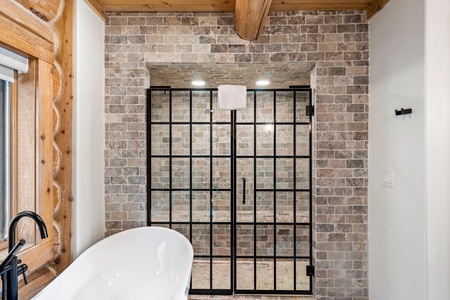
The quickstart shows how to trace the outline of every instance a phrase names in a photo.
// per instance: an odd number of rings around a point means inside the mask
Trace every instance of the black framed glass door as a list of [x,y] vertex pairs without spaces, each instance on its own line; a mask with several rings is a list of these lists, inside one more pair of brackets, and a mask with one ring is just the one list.
[[191,241],[194,249],[194,261],[191,285],[191,294],[228,294],[235,293],[272,294],[276,293],[293,294],[311,293],[311,278],[306,275],[306,266],[311,264],[311,118],[306,115],[306,106],[311,104],[311,89],[299,89],[247,90],[247,109],[236,111],[217,110],[217,89],[187,89],[153,88],[148,90],[148,199],[147,205],[148,225],[168,227],[181,232]]

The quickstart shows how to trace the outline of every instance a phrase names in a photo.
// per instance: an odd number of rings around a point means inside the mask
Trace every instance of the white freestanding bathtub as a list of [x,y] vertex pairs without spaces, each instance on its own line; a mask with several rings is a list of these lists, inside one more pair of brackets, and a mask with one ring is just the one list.
[[192,246],[184,236],[177,232],[169,229],[157,227],[143,227],[125,231],[109,237],[92,246],[81,255],[48,286],[32,299],[39,300],[70,300],[74,299],[87,300],[137,300],[141,299],[164,300],[180,300],[187,299],[193,256]]

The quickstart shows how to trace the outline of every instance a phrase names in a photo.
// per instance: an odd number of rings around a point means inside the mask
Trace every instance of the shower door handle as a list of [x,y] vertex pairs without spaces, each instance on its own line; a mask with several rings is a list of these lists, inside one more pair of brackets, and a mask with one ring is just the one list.
[[242,178],[243,186],[243,198],[242,202],[245,206],[246,189],[246,179],[244,178]]

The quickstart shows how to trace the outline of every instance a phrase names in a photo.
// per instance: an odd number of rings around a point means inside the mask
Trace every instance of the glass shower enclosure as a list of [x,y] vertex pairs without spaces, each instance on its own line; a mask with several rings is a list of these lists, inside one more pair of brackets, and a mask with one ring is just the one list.
[[148,179],[147,225],[171,228],[185,235],[192,243],[194,250],[194,261],[190,290],[191,294],[311,294],[311,277],[306,274],[306,267],[312,265],[311,188],[311,117],[307,115],[307,107],[311,105],[311,90],[306,88],[247,90],[247,109],[231,111],[217,109],[217,89],[178,89],[168,88],[148,88],[147,95],[148,151],[147,155]]

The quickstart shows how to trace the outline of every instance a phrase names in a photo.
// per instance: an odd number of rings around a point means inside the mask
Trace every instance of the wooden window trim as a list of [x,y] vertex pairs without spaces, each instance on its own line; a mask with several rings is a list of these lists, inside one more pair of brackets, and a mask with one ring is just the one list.
[[36,76],[29,82],[34,88],[34,92],[36,107],[36,114],[40,117],[36,121],[36,151],[35,155],[36,163],[35,181],[36,185],[36,211],[44,220],[48,228],[49,238],[42,240],[38,238],[36,244],[23,251],[19,257],[29,266],[29,270],[32,271],[42,266],[54,258],[53,247],[53,158],[53,78],[52,71],[54,58],[53,49],[53,34],[48,26],[14,1],[8,0],[0,0],[1,9],[0,14],[0,45],[27,57],[35,64]]

